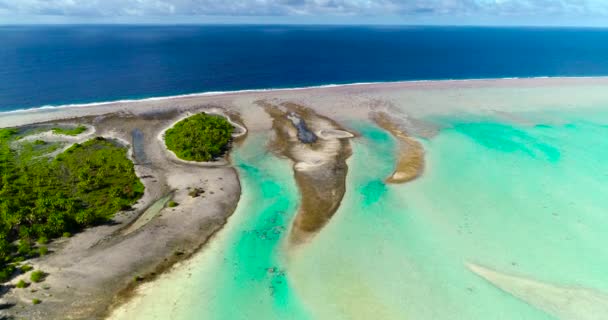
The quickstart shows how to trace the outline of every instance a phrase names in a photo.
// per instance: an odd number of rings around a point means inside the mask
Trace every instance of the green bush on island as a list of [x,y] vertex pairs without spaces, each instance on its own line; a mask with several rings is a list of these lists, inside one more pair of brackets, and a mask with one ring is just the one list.
[[14,142],[22,138],[16,129],[0,129],[0,283],[8,280],[14,272],[15,263],[47,252],[46,247],[33,250],[33,245],[37,238],[40,244],[61,236],[66,237],[87,227],[108,221],[119,210],[128,208],[140,198],[144,190],[143,185],[135,174],[133,164],[127,157],[126,149],[103,138],[95,138],[81,144],[76,144],[55,158],[32,156],[27,148],[14,147]]
[[40,246],[38,249],[39,254],[40,256],[44,256],[44,255],[48,254],[48,248],[45,246]]
[[48,243],[48,238],[44,236],[40,236],[42,237],[39,237],[37,241],[38,243],[43,245]]
[[178,122],[171,128],[167,130],[164,137],[167,148],[175,153],[178,158],[191,161],[210,161],[224,154],[228,147],[232,137],[233,127],[227,119],[221,116],[200,113]]
[[43,281],[46,275],[43,271],[39,270],[38,270],[31,272],[30,279],[31,281],[36,283],[41,282]]
[[81,125],[74,128],[65,128],[57,127],[52,129],[53,134],[67,135],[72,136],[76,136],[86,131],[87,127]]
[[22,265],[20,268],[21,272],[24,273],[25,273],[32,270],[34,268],[30,265],[29,265],[25,264],[27,265]]
[[169,201],[167,205],[168,207],[172,208],[178,206],[178,203],[174,201]]
[[26,282],[22,279],[18,281],[16,285],[16,288],[25,288],[30,284]]
[[41,303],[42,301],[39,299],[35,298],[33,299],[32,300],[32,304],[36,305]]

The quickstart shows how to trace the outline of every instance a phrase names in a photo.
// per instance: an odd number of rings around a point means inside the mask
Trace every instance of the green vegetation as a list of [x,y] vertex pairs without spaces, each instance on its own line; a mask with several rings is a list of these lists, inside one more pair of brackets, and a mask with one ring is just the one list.
[[48,254],[48,248],[45,246],[40,246],[38,249],[39,254],[40,256],[44,256],[44,255]]
[[223,116],[211,115],[201,113],[185,119],[177,123],[165,133],[165,141],[167,148],[175,153],[179,159],[194,161],[210,161],[224,154],[228,147],[232,137],[233,127]]
[[25,264],[27,265],[22,265],[20,268],[21,272],[24,273],[25,273],[32,270],[34,268],[30,265],[29,265]]
[[[0,129],[0,282],[6,281],[13,275],[17,263],[26,259],[48,253],[46,247],[35,248],[34,244],[37,239],[41,244],[60,236],[66,237],[87,227],[108,221],[117,211],[128,208],[140,198],[145,189],[135,174],[133,165],[126,156],[126,149],[102,138],[92,139],[82,144],[76,144],[53,159],[44,155],[54,148],[52,143],[39,144],[35,142],[17,141],[22,137],[17,129]],[[30,146],[44,148],[44,151],[29,149]]]
[[46,275],[43,271],[39,270],[38,270],[31,272],[30,279],[31,281],[37,283],[42,282],[46,276]]
[[36,305],[41,303],[42,301],[39,299],[35,298],[33,299],[32,300],[32,304]]
[[86,131],[87,127],[81,125],[74,128],[63,128],[57,127],[52,129],[53,133],[56,134],[67,135],[72,136],[76,136]]
[[16,288],[25,288],[29,286],[29,283],[28,283],[22,279],[18,281],[16,285]]
[[[16,156],[16,160],[20,163],[28,163],[32,161],[39,160],[38,158],[48,158],[49,154],[65,146],[65,144],[60,142],[46,142],[39,140],[33,141],[21,141],[16,145],[12,147],[16,148],[14,155]],[[38,142],[41,141],[42,143]]]
[[178,203],[174,201],[173,202],[172,200],[168,202],[167,206],[171,208],[178,206]]
[[72,236],[70,232],[64,232],[62,235],[63,238],[70,238]]

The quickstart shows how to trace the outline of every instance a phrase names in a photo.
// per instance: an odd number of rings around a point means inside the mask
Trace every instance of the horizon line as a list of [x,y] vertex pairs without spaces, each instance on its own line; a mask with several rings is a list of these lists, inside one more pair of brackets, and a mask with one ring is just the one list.
[[178,26],[259,26],[298,26],[321,27],[423,27],[478,28],[545,28],[558,29],[562,28],[591,29],[608,29],[608,25],[585,25],[567,24],[563,25],[547,24],[461,24],[417,23],[404,24],[392,23],[304,23],[300,22],[290,23],[274,23],[242,22],[238,23],[230,22],[195,22],[175,23],[153,22],[94,22],[90,23],[82,22],[59,22],[33,23],[29,22],[17,23],[4,23],[0,22],[0,27],[41,26],[41,27],[48,26],[163,26],[167,27]]

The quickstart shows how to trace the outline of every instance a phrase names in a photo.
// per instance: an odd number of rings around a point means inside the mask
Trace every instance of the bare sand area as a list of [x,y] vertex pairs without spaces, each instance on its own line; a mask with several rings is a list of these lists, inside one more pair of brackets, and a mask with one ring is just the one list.
[[273,151],[280,156],[290,158],[293,163],[294,176],[301,195],[301,204],[291,229],[290,236],[290,242],[296,244],[305,241],[324,226],[338,209],[346,189],[346,177],[348,169],[345,161],[351,154],[351,148],[348,139],[355,136],[327,117],[320,116],[310,109],[293,103],[272,104],[261,100],[258,104],[264,107],[266,111],[273,119],[273,129],[275,134],[270,146]]
[[[345,119],[353,117],[366,118],[370,109],[385,109],[387,105],[374,107],[377,101],[389,101],[391,105],[414,117],[451,112],[474,112],[521,111],[560,107],[565,108],[577,107],[577,102],[584,101],[590,104],[605,102],[608,93],[605,89],[608,84],[608,78],[599,77],[595,78],[540,78],[518,79],[460,80],[380,83],[278,90],[232,92],[217,94],[196,94],[172,97],[64,106],[57,108],[34,109],[0,113],[0,127],[9,127],[53,120],[121,112],[140,114],[171,110],[182,110],[202,105],[230,106],[231,110],[250,110],[255,101],[273,99],[293,102],[308,106],[335,120]],[[250,130],[269,129],[272,122],[262,113],[258,112],[240,113]],[[540,95],[545,90],[548,95]]]
[[[58,124],[79,123],[94,128],[76,137],[60,137],[44,133],[37,135],[35,139],[63,139],[67,142],[76,143],[90,139],[93,135],[111,138],[127,146],[137,174],[145,185],[145,192],[132,211],[119,212],[109,224],[90,228],[68,239],[59,239],[49,245],[52,254],[31,261],[35,267],[49,274],[44,282],[39,284],[34,283],[26,290],[11,290],[2,297],[3,304],[11,307],[2,310],[3,314],[17,318],[38,319],[103,319],[110,305],[121,303],[138,283],[151,280],[158,274],[176,262],[190,256],[197,250],[218,230],[222,227],[235,208],[240,195],[240,186],[236,172],[229,164],[228,159],[204,166],[186,164],[171,157],[158,137],[160,131],[164,128],[170,126],[185,114],[211,110],[207,106],[180,112],[172,111],[141,114],[137,116],[123,112],[52,122]],[[32,308],[31,302],[33,298],[42,298],[43,303]],[[171,208],[164,205],[169,198],[180,205]],[[12,282],[25,278],[28,274],[15,278]],[[154,211],[152,215],[146,216],[149,211]],[[245,134],[239,130],[238,135]]]
[[[544,79],[515,79],[380,83],[311,88],[192,95],[0,113],[0,128],[30,125],[85,124],[90,130],[69,142],[73,143],[92,135],[113,138],[128,146],[138,175],[146,187],[145,194],[132,211],[118,213],[113,223],[89,229],[71,238],[54,241],[49,247],[54,253],[31,262],[50,274],[42,285],[34,284],[30,290],[10,290],[1,296],[1,304],[11,306],[0,311],[0,316],[34,319],[102,319],[113,308],[126,300],[138,283],[151,280],[178,261],[192,255],[225,224],[238,202],[240,191],[238,176],[229,159],[219,164],[202,166],[181,161],[168,152],[160,138],[164,130],[188,114],[204,111],[220,111],[247,131],[273,130],[275,138],[269,145],[270,150],[292,161],[296,180],[302,196],[302,204],[292,225],[291,240],[299,244],[321,229],[337,210],[345,190],[346,160],[350,155],[350,139],[356,139],[356,132],[347,127],[353,121],[374,120],[400,142],[395,172],[386,182],[407,182],[424,173],[424,151],[416,137],[431,138],[438,129],[423,119],[451,113],[500,115],[509,118],[511,112],[532,112],[539,109],[595,107],[608,102],[608,78],[548,78]],[[155,204],[168,196],[181,204],[173,209]],[[42,291],[44,303],[32,308],[31,298]],[[204,195],[188,195],[193,188],[205,190]],[[246,131],[242,131],[235,138],[244,139]],[[40,136],[41,139],[57,137]]]
[[406,130],[401,128],[403,125],[397,120],[385,112],[372,113],[370,117],[381,127],[392,134],[399,141],[399,153],[398,158],[394,172],[386,180],[387,183],[405,183],[415,179],[422,174],[424,167],[424,149],[422,144],[408,134]]

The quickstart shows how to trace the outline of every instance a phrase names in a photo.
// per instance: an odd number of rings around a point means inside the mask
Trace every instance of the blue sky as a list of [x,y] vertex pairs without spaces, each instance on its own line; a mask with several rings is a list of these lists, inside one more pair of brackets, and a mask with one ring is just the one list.
[[0,24],[33,23],[142,23],[167,24],[190,23],[231,23],[282,24],[286,23],[309,24],[392,24],[415,25],[423,24],[440,25],[539,25],[608,26],[608,0],[402,0],[0,0]]

